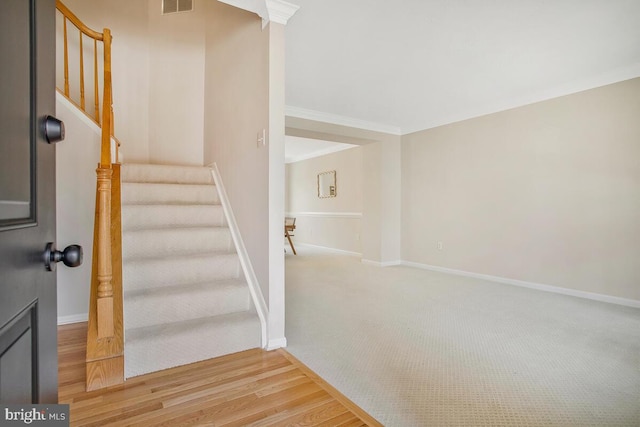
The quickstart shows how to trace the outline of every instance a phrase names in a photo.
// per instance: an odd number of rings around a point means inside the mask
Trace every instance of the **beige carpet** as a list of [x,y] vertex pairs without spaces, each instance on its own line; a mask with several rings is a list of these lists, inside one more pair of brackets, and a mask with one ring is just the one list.
[[261,346],[259,318],[253,309],[249,289],[240,267],[240,260],[236,252],[210,168],[202,167],[141,164],[124,164],[122,168],[123,233],[122,238],[125,347],[125,378],[131,377]]
[[289,351],[386,426],[640,426],[640,310],[631,308],[468,278],[404,267],[380,268],[361,264],[358,257],[336,255],[300,245],[297,257],[286,251],[286,333]]

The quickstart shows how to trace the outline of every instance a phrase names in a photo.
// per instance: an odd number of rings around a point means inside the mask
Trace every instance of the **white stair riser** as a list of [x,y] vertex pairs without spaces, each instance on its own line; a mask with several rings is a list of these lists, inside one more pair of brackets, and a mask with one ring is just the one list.
[[123,262],[123,280],[126,284],[124,290],[137,290],[157,287],[176,286],[183,284],[202,283],[207,281],[237,278],[240,272],[239,258],[236,253],[222,254],[209,257],[182,257],[178,258],[145,260],[127,261]]
[[146,293],[129,296],[125,293],[124,310],[125,323],[128,329],[164,324],[250,310],[250,295],[245,283],[222,284],[208,283],[201,287],[182,292],[175,288],[169,289],[165,292]]
[[122,183],[122,189],[121,200],[123,205],[132,204],[220,204],[219,198],[215,186],[211,185],[192,185],[170,184],[130,183]]
[[163,183],[208,184],[213,182],[212,178],[211,169],[204,167],[176,166],[153,165],[143,164],[127,164],[122,167],[121,178],[122,182],[152,182]]
[[222,205],[124,205],[122,211],[122,223],[124,231],[151,228],[185,227],[190,226],[200,227],[209,226],[227,226]]
[[219,251],[230,251],[233,247],[232,237],[228,228],[211,228],[203,228],[132,231],[123,233],[123,258],[128,259],[179,256],[191,254],[207,253]]
[[134,330],[126,335],[125,352],[125,377],[129,378],[147,373],[187,364],[249,349],[260,347],[260,325],[257,316],[245,316],[241,318],[227,318],[220,316],[224,320],[213,322],[206,322],[205,318],[201,324],[195,325],[178,333],[166,332],[159,329],[153,333],[145,330],[143,334],[136,334]]

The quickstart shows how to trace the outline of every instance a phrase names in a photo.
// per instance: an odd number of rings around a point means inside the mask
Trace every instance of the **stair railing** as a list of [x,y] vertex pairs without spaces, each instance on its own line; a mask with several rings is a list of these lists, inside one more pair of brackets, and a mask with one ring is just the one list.
[[[62,14],[63,24],[64,64],[64,96],[95,121],[101,128],[101,138],[100,161],[96,170],[97,182],[92,268],[87,341],[86,364],[86,383],[88,391],[102,388],[124,382],[124,360],[122,286],[121,231],[120,178],[120,165],[111,161],[111,143],[113,136],[112,82],[111,67],[111,32],[107,27],[100,33],[89,28],[60,1],[56,0],[57,10]],[[70,90],[68,21],[78,30],[79,84],[79,101],[73,101]],[[85,51],[83,44],[84,35],[93,41],[93,60],[94,100],[92,113],[86,110],[84,57]],[[103,61],[99,64],[98,57],[99,41],[102,45]],[[99,106],[100,91],[102,85],[102,111]],[[118,148],[119,144],[116,139],[116,163],[118,160]],[[103,79],[99,81],[100,65]]]

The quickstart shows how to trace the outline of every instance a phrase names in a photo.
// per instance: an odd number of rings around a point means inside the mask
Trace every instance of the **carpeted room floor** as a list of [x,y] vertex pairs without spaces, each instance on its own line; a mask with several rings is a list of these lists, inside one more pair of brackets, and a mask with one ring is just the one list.
[[386,426],[640,426],[640,309],[615,305],[474,279],[406,267],[377,267],[361,264],[359,257],[340,255],[300,245],[297,256],[286,254],[286,331],[288,351]]

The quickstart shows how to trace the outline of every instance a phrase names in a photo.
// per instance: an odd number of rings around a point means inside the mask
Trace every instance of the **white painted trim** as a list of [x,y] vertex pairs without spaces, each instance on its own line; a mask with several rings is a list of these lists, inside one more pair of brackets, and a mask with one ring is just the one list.
[[57,325],[62,325],[76,323],[87,322],[88,320],[88,313],[82,313],[84,314],[79,314],[64,316],[59,316],[57,319]]
[[330,252],[347,255],[358,256],[362,256],[362,254],[357,252],[348,251],[339,249],[316,245],[305,243],[297,243],[296,246],[299,247],[306,247],[324,250]]
[[334,114],[292,106],[285,106],[285,112],[286,116],[312,120],[332,124],[385,133],[401,136],[480,117],[505,111],[605,86],[635,78],[640,77],[640,62],[629,66],[618,69],[596,76],[576,81],[549,89],[542,90],[532,94],[500,100],[490,104],[486,104],[447,116],[435,117],[421,123],[403,127],[372,122]]
[[281,0],[217,0],[221,2],[258,15],[262,18],[262,28],[264,29],[270,21],[271,22],[286,25],[289,19],[296,13],[300,6]]
[[265,0],[217,0],[224,3],[246,11],[254,13],[260,16],[263,20],[268,19],[268,12]]
[[296,13],[300,6],[281,0],[266,0],[266,6],[268,11],[268,15],[269,21],[284,25],[286,25],[289,19]]
[[541,284],[489,275],[424,264],[413,262],[403,261],[401,265],[417,268],[440,272],[479,279],[505,284],[533,289],[548,292],[572,296],[603,302],[626,306],[640,308],[640,301],[636,300],[583,291],[549,285]]
[[281,337],[283,338],[280,338],[269,340],[267,347],[266,345],[266,350],[269,351],[275,350],[281,348],[285,348],[287,345],[287,341],[285,337]]
[[363,259],[362,258],[361,262],[366,265],[368,265],[380,267],[385,267],[402,265],[402,261],[398,260],[395,261],[381,262],[371,260]]
[[244,244],[223,183],[217,164],[215,162],[210,166],[215,185],[217,186],[220,199],[227,221],[240,261],[241,266],[248,284],[251,296],[261,324],[261,341],[263,349],[267,344],[268,333],[267,328],[268,309],[257,278],[253,269],[248,253]]
[[357,219],[362,218],[362,213],[356,212],[287,212],[285,215],[288,217],[313,217],[336,218],[353,218]]
[[395,135],[402,135],[400,127],[390,125],[371,122],[333,114],[312,110],[291,106],[285,106],[285,115],[287,116],[311,120],[338,125]]

